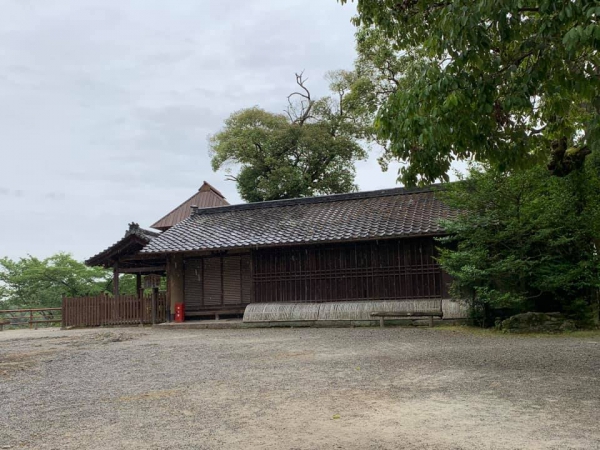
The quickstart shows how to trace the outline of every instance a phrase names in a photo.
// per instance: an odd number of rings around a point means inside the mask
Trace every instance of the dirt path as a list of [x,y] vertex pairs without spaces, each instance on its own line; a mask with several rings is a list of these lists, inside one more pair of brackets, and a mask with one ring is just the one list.
[[186,448],[209,449],[481,449],[600,449],[600,336],[536,338],[486,335],[452,329],[402,328],[199,330],[166,330],[132,328],[100,330],[0,332],[0,444],[20,449],[175,449]]

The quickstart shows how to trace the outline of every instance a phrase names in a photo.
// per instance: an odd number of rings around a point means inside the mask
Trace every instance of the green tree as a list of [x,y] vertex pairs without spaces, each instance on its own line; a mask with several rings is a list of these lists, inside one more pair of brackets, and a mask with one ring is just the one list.
[[404,0],[358,0],[357,71],[365,76],[359,85],[363,92],[373,88],[371,108],[377,111],[375,125],[379,139],[387,142],[385,160],[398,159],[408,164],[400,170],[400,178],[405,184],[426,183],[447,179],[451,163],[456,160],[472,160],[486,163],[500,170],[528,167],[545,162],[554,174],[563,176],[582,166],[585,157],[598,148],[600,129],[600,4],[594,0]]
[[378,129],[377,114],[390,96],[399,91],[408,89],[406,73],[419,61],[420,56],[418,52],[400,55],[396,52],[393,42],[389,40],[381,30],[373,27],[363,27],[356,32],[356,45],[357,55],[353,75],[347,78],[351,88],[345,97],[345,106],[350,114],[358,118],[364,124],[365,140],[378,144],[383,150],[379,159],[382,170],[387,171],[390,161],[397,159],[390,148],[390,139]]
[[314,99],[306,86],[302,73],[295,75],[299,90],[288,96],[288,105],[285,114],[275,114],[256,107],[235,112],[225,122],[224,128],[209,139],[213,170],[225,169],[230,179],[235,181],[241,197],[250,202],[356,191],[354,162],[359,159],[366,158],[366,152],[358,141],[368,134],[368,125],[359,116],[351,114],[352,108],[345,108],[347,95],[353,80],[353,73],[340,71],[330,74],[331,96]]
[[544,168],[537,166],[528,170],[509,173],[472,168],[467,178],[451,185],[442,195],[446,202],[464,212],[459,218],[445,224],[450,235],[442,240],[440,263],[454,278],[452,289],[455,296],[470,299],[474,317],[490,319],[488,311],[505,307],[512,312],[561,310],[584,322],[588,317],[600,287],[600,259],[594,244],[594,237],[600,235],[600,185],[596,168],[591,160],[583,171],[575,171],[564,177],[554,177]]
[[[71,255],[64,253],[59,253],[45,259],[41,259],[30,256],[16,260],[5,258],[0,259],[0,305],[0,309],[14,307],[28,308],[43,307],[60,307],[62,296],[81,296],[112,292],[112,272],[98,267],[89,267],[73,259]],[[122,275],[120,286],[122,293],[135,293],[135,278],[129,275]]]

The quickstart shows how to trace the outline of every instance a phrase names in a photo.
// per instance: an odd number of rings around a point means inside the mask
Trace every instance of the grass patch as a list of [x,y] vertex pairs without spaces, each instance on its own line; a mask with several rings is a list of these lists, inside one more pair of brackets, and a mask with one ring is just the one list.
[[596,338],[600,339],[600,329],[590,330],[584,330],[568,331],[560,333],[508,333],[492,328],[485,328],[463,325],[442,325],[440,326],[436,326],[436,329],[445,331],[461,333],[481,336],[492,337],[523,338]]

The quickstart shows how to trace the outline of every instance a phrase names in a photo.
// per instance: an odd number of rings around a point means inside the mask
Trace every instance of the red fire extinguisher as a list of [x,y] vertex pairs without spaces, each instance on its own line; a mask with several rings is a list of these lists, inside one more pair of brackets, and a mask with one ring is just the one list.
[[175,306],[175,322],[184,322],[184,303],[176,303]]

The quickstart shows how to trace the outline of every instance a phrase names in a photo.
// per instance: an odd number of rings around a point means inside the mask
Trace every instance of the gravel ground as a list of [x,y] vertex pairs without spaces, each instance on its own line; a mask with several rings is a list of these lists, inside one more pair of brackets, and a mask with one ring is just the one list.
[[135,328],[58,331],[6,331],[0,333],[0,448],[29,449],[476,449],[600,448],[600,333],[579,337],[519,337],[472,332],[458,328],[388,328],[189,330]]

